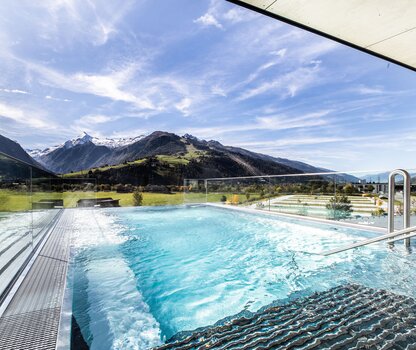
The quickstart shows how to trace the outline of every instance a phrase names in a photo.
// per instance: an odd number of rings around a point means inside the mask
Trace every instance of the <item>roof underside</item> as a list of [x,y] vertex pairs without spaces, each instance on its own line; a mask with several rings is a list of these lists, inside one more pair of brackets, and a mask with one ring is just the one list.
[[416,1],[412,0],[323,0],[228,0],[234,3],[244,6],[267,15],[345,44],[416,71]]

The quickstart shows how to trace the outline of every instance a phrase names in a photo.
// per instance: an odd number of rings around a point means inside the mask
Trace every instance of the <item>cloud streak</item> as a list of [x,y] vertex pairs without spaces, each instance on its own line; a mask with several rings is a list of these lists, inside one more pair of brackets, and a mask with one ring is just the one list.
[[[416,128],[416,121],[414,117],[416,76],[361,53],[221,0],[181,0],[180,6],[165,0],[127,0],[120,3],[103,0],[47,0],[40,2],[24,0],[17,2],[5,1],[0,14],[0,53],[3,69],[0,78],[0,101],[2,130],[28,147],[43,142],[45,146],[61,143],[83,130],[98,136],[135,136],[157,130],[191,133],[202,138],[217,139],[225,144],[241,146],[277,156],[291,157],[336,169],[362,163],[374,168],[380,168],[377,163],[393,166],[401,160],[404,166],[410,162],[405,155],[416,151],[416,142],[407,133]],[[393,140],[405,150],[391,144]]]

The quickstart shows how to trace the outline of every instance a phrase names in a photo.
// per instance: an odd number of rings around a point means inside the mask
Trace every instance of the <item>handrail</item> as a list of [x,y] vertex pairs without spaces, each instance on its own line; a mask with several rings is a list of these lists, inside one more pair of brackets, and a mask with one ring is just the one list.
[[400,235],[406,235],[406,239],[411,237],[416,236],[416,233],[409,234],[416,231],[416,226],[411,227],[400,230],[393,232],[388,233],[381,236],[354,243],[344,247],[335,249],[320,253],[320,255],[327,256],[338,253],[343,252],[355,248],[368,245],[374,243],[393,238],[391,241],[393,242],[397,240],[401,240],[405,238]]
[[[410,237],[416,236],[416,233],[410,234],[416,230],[416,226],[410,228],[410,210],[411,188],[411,179],[410,175],[406,170],[400,169],[395,169],[389,175],[389,184],[388,207],[388,233],[378,237],[355,243],[342,248],[334,249],[320,254],[326,256],[352,249],[388,239],[388,244],[392,247],[394,246],[394,242],[400,240],[404,240],[404,244],[407,249],[410,247]],[[394,210],[395,188],[395,179],[396,175],[401,175],[404,181],[403,184],[403,229],[398,231],[394,231]]]
[[[403,240],[407,238],[410,238],[416,236],[416,232],[415,234],[411,233],[412,234],[403,234],[402,236],[398,236],[390,239],[386,242],[389,243],[394,243],[394,242]],[[408,249],[407,246],[406,249]]]
[[[400,169],[396,169],[391,172],[389,176],[389,184],[388,207],[388,232],[393,234],[394,230],[394,210],[395,188],[395,179],[396,175],[401,175],[403,178],[403,228],[410,228],[410,207],[411,185],[411,179],[410,175],[406,170]],[[406,248],[410,247],[410,238],[404,238],[404,244]],[[388,243],[391,247],[394,246],[394,240]]]

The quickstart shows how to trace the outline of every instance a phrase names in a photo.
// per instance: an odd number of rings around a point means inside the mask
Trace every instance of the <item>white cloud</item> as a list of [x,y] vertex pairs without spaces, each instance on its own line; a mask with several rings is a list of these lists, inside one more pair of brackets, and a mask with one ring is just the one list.
[[49,95],[47,95],[46,94],[45,99],[57,101],[65,102],[69,102],[72,100],[68,99],[62,99],[53,97]]
[[219,29],[225,29],[223,24],[237,24],[242,22],[246,22],[253,21],[256,17],[260,16],[252,11],[248,11],[237,6],[229,9],[226,5],[225,7],[223,2],[219,0],[211,0],[209,7],[206,13],[198,18],[194,22],[206,27],[213,26]]
[[117,117],[104,115],[98,114],[93,114],[91,115],[87,115],[82,117],[78,120],[75,122],[78,124],[86,124],[91,125],[101,124],[113,121],[119,118]]
[[339,137],[330,136],[328,137],[312,137],[292,138],[294,137],[288,138],[280,138],[276,140],[265,141],[261,142],[260,141],[248,142],[242,142],[238,143],[239,146],[244,147],[261,147],[259,148],[268,147],[281,147],[305,145],[321,144],[326,143],[343,142],[356,140],[355,138]]
[[244,13],[240,8],[236,7],[229,10],[225,13],[223,17],[233,23],[237,23],[243,21],[245,17],[244,14]]
[[207,127],[189,128],[182,132],[188,132],[202,138],[214,138],[226,135],[234,134],[239,135],[238,133],[250,131],[261,130],[275,131],[307,128],[309,129],[326,125],[330,122],[324,117],[330,114],[333,110],[323,110],[321,111],[315,112],[299,116],[280,115],[270,116],[265,116],[257,117],[254,122],[248,123],[242,123],[230,125]]
[[353,91],[361,95],[377,95],[384,94],[385,92],[385,90],[381,87],[380,86],[374,87],[370,87],[362,85],[359,86],[353,89]]
[[319,74],[320,68],[320,61],[313,61],[307,66],[300,67],[288,73],[282,75],[272,80],[266,81],[253,88],[248,89],[241,94],[238,98],[239,101],[245,100],[259,95],[275,93],[276,94],[281,94],[281,97],[286,97],[288,96],[293,97],[300,91],[319,82],[321,78]]
[[217,28],[222,29],[223,27],[213,15],[209,13],[207,13],[195,20],[194,21],[194,22],[206,27],[211,26],[213,26]]
[[9,89],[3,88],[5,89],[0,89],[0,92],[3,92],[17,94],[29,94],[29,92],[23,90],[15,89]]
[[89,114],[82,117],[75,121],[71,127],[76,133],[86,132],[98,137],[102,137],[103,136],[100,131],[99,128],[100,125],[110,123],[121,118],[118,116],[113,116],[101,114]]
[[135,1],[128,0],[115,3],[107,1],[75,0],[44,0],[40,2],[28,2],[26,7],[33,8],[33,15],[30,19],[37,22],[35,27],[38,32],[38,36],[47,40],[52,40],[58,44],[62,39],[70,41],[82,41],[87,40],[95,45],[104,45],[114,34],[118,33],[118,26],[133,5]]
[[319,59],[323,55],[338,49],[342,47],[341,45],[333,41],[321,38],[317,40],[312,40],[309,42],[307,41],[308,37],[307,37],[305,32],[301,32],[306,37],[302,40],[303,44],[296,47],[292,52],[291,56],[296,57],[296,59],[303,62],[315,59]]
[[287,48],[283,48],[275,51],[272,51],[271,54],[275,55],[281,58],[282,58],[286,55],[287,51]]
[[218,96],[226,97],[227,95],[227,94],[224,88],[223,88],[218,85],[215,85],[211,87],[211,93],[215,95],[220,95]]
[[175,104],[175,107],[185,116],[189,116],[189,109],[192,103],[192,101],[191,99],[186,97],[187,98],[183,98],[179,103]]
[[23,127],[27,127],[46,130],[55,129],[54,124],[44,118],[39,111],[26,109],[19,107],[13,106],[6,104],[0,102],[0,116],[13,121],[23,126]]
[[130,84],[138,68],[135,63],[106,74],[93,74],[81,72],[73,74],[65,74],[32,62],[24,61],[28,68],[41,75],[41,82],[47,85],[57,88],[79,93],[85,93],[107,98],[116,101],[120,101],[130,103],[140,109],[154,109],[155,107],[148,98],[141,96],[140,97],[129,90],[126,86]]

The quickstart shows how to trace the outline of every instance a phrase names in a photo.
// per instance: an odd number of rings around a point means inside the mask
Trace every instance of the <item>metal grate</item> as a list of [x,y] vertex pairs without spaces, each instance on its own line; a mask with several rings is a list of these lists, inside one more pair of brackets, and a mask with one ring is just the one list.
[[176,349],[233,349],[237,350],[260,349],[365,349],[375,350],[380,349],[416,349],[416,301],[411,298],[395,294],[382,290],[377,290],[355,285],[347,285],[338,287],[322,293],[317,293],[307,298],[295,300],[287,304],[266,307],[256,313],[246,311],[232,318],[221,321],[213,326],[198,329],[192,332],[182,332],[175,336],[164,345],[154,348],[159,350]]
[[34,349],[45,350],[54,350],[56,346],[62,304],[63,298],[69,253],[69,241],[71,229],[67,229],[73,219],[73,212],[65,211],[54,227],[40,253],[0,319],[0,350]]
[[8,316],[3,316],[0,321],[0,349],[5,350],[36,349],[40,350],[55,349],[59,322],[60,309],[58,306],[57,308],[40,310]]

